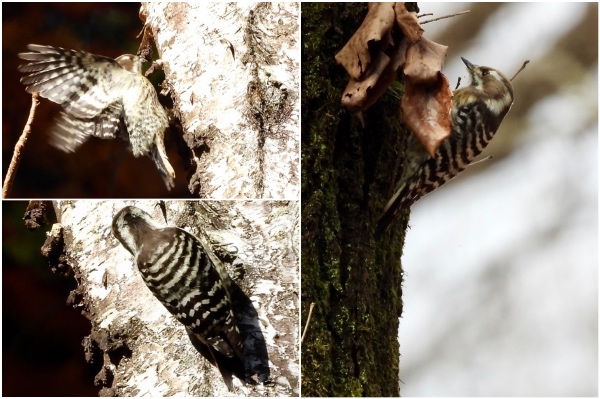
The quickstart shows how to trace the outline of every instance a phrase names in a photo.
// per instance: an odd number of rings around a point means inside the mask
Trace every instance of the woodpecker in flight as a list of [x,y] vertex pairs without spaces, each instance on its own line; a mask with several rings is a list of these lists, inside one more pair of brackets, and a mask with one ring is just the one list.
[[81,51],[41,45],[28,44],[30,52],[20,53],[18,57],[31,62],[19,66],[18,70],[26,74],[20,79],[29,93],[39,92],[40,96],[62,105],[63,108],[50,132],[52,145],[66,152],[74,152],[88,137],[93,136],[108,139],[119,137],[129,143],[133,155],[137,157],[147,155],[153,160],[169,191],[174,185],[175,173],[167,158],[164,143],[164,134],[169,125],[167,113],[159,101],[155,89],[148,79],[142,75],[141,60],[138,56],[127,54],[114,59]]

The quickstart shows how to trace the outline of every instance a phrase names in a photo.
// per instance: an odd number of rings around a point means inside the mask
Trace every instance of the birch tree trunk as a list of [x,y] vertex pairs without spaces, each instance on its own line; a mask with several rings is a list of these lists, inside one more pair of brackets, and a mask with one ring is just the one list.
[[131,256],[111,234],[112,216],[125,205],[135,205],[147,211],[159,222],[164,222],[160,201],[56,201],[54,205],[60,226],[54,225],[53,232],[62,227],[67,261],[74,271],[78,286],[68,300],[92,322],[91,334],[83,341],[87,361],[102,363],[102,370],[96,377],[96,384],[101,387],[100,395],[137,396],[161,396],[182,395],[205,396],[248,395],[285,396],[298,394],[298,277],[299,271],[298,248],[299,211],[297,201],[194,201],[164,202],[168,224],[186,229],[198,237],[207,240],[219,258],[226,259],[225,265],[235,282],[250,299],[255,314],[236,314],[244,339],[250,370],[258,384],[243,384],[237,379],[233,380],[233,392],[229,392],[218,370],[196,351],[182,326],[152,294],[142,280]]
[[302,394],[308,396],[399,396],[399,356],[398,327],[402,309],[402,270],[400,262],[408,216],[396,222],[380,241],[373,239],[374,227],[393,189],[394,178],[403,162],[402,147],[408,133],[399,121],[399,100],[386,94],[363,115],[364,128],[357,116],[341,107],[340,102],[348,77],[343,68],[335,64],[334,55],[341,49],[363,20],[367,10],[365,3],[302,3],[302,10],[302,318],[306,324],[310,303],[316,304],[302,344]]
[[140,14],[153,34],[163,66],[176,113],[182,124],[186,143],[193,152],[190,161],[189,191],[203,198],[273,198],[297,199],[299,191],[299,62],[298,57],[300,45],[298,23],[299,3],[199,3],[143,3]]

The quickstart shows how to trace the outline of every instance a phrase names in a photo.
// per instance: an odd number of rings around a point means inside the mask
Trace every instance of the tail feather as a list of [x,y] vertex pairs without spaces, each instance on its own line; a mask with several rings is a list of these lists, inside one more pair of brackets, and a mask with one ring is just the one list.
[[217,367],[226,385],[230,391],[233,391],[232,377],[235,376],[241,380],[246,382],[246,375],[243,355],[241,353],[237,356],[229,357],[220,352],[204,341],[204,339],[191,331],[189,328],[185,328],[192,344],[200,354],[212,364]]
[[174,186],[175,173],[173,169],[168,160],[164,146],[160,148],[156,145],[152,147],[150,155],[152,159],[156,165],[163,179],[168,190],[171,190]]
[[379,218],[375,232],[375,237],[378,241],[380,239],[382,234],[386,231],[388,227],[396,217],[399,212],[406,206],[404,202],[406,198],[406,192],[407,184],[405,183],[396,191],[392,197],[388,202],[381,217]]

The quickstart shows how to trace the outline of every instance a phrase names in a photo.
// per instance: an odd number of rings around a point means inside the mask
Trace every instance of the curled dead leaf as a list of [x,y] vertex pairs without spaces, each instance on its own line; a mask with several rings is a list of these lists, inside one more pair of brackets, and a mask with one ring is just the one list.
[[436,81],[432,83],[422,83],[409,79],[405,79],[405,91],[401,104],[404,121],[407,126],[422,144],[430,155],[433,156],[441,144],[451,133],[451,124],[452,92],[447,78],[439,71]]
[[396,71],[402,66],[405,91],[401,106],[406,124],[432,156],[451,132],[451,122],[452,94],[447,80],[441,71],[447,52],[447,47],[433,42],[423,37],[423,31],[417,19],[416,13],[407,11],[404,3],[368,3],[368,13],[358,30],[335,57],[337,62],[345,68],[351,77],[342,97],[342,105],[348,108],[364,111],[374,104],[396,79]]
[[407,41],[401,41],[400,46],[389,51],[391,58],[385,53],[379,53],[377,59],[374,60],[368,73],[361,82],[351,78],[342,96],[342,105],[350,109],[356,109],[363,111],[367,109],[377,101],[396,79],[396,72],[399,67],[404,64],[406,56]]
[[357,80],[361,80],[368,69],[373,58],[369,48],[371,46],[376,47],[378,52],[384,51],[388,46],[392,44],[392,40],[390,32],[393,26],[395,17],[394,8],[394,3],[369,3],[368,9],[368,13],[360,26],[351,38],[342,49],[335,56],[336,61],[343,66],[353,79]]
[[434,82],[438,79],[438,75],[441,71],[442,67],[447,55],[447,46],[441,45],[423,37],[419,41],[413,44],[408,48],[406,56],[406,62],[404,68],[404,74],[406,78],[416,83],[420,83],[424,84]]
[[420,40],[424,31],[421,27],[418,21],[416,13],[410,12],[406,9],[405,4],[401,2],[394,4],[395,17],[397,25],[399,26],[405,36],[413,43],[414,43]]
[[384,53],[380,53],[376,56],[378,57],[372,65],[368,75],[362,80],[350,79],[342,97],[342,105],[350,109],[356,109],[363,110],[366,104],[371,102],[368,101],[370,92],[371,89],[375,87],[385,69],[389,64],[390,58]]

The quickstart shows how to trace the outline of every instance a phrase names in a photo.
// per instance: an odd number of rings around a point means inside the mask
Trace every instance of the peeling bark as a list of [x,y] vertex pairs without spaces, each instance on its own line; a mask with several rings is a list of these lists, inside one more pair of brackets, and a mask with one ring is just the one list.
[[299,3],[144,3],[141,12],[153,34],[164,68],[175,111],[184,129],[184,139],[193,152],[188,190],[202,198],[297,198],[299,190],[299,62],[298,58],[300,44],[298,23]]
[[257,329],[245,343],[251,347],[244,353],[257,368],[253,352],[259,339],[265,344],[268,371],[259,376],[265,383],[245,384],[234,378],[234,392],[228,391],[218,370],[195,350],[184,328],[151,293],[142,280],[130,254],[112,237],[111,226],[113,215],[125,205],[135,205],[147,211],[158,221],[164,221],[160,207],[161,201],[56,201],[54,205],[59,222],[63,228],[66,257],[73,270],[79,287],[70,294],[69,302],[86,316],[92,323],[91,334],[84,341],[86,359],[103,366],[95,381],[101,388],[100,394],[124,396],[143,395],[159,396],[182,395],[204,396],[257,395],[280,396],[297,395],[299,383],[298,348],[298,277],[299,271],[298,246],[299,210],[297,201],[236,201],[165,202],[168,224],[184,228],[207,242],[224,262],[232,279],[250,299],[256,312]]

